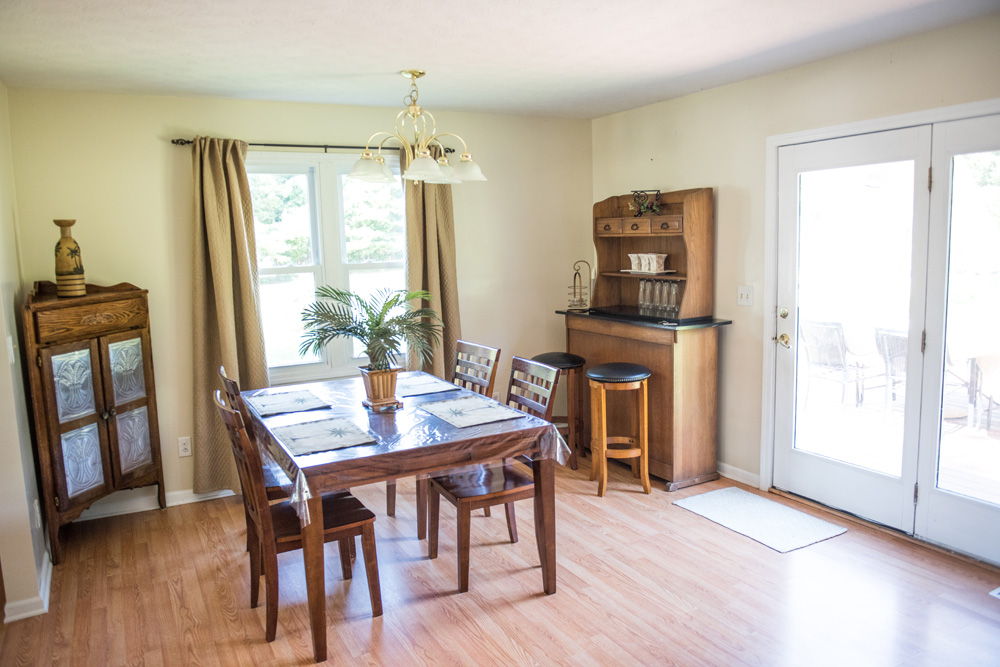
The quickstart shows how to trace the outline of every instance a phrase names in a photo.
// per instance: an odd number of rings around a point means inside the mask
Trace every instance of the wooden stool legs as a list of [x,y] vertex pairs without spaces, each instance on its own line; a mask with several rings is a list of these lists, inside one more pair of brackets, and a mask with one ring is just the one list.
[[[598,496],[604,497],[607,487],[607,458],[632,459],[633,474],[637,472],[645,493],[651,493],[648,465],[648,392],[647,379],[635,382],[601,382],[590,379],[591,405],[591,433],[592,463],[590,480],[598,480]],[[606,391],[628,391],[637,390],[638,435],[634,436],[608,436]],[[613,448],[608,445],[629,445],[624,448]]]

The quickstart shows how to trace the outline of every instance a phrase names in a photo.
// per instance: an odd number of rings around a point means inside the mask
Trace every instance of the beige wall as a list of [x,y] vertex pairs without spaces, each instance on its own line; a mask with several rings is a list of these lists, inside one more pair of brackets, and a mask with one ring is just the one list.
[[[43,532],[32,520],[38,496],[18,340],[18,319],[15,312],[21,301],[21,286],[18,262],[16,227],[16,201],[13,172],[7,88],[0,82],[0,314],[0,418],[0,509],[0,559],[2,563],[7,604],[5,611],[7,619],[41,611],[45,603],[40,597],[40,579],[44,575],[46,561]],[[11,336],[13,358],[9,353],[6,339]]]
[[[191,148],[170,145],[171,138],[201,135],[239,138],[254,142],[362,145],[372,132],[391,128],[397,109],[167,97],[10,90],[9,97],[24,283],[53,278],[52,248],[58,236],[54,218],[77,218],[74,235],[80,244],[88,282],[103,284],[130,282],[150,290],[151,324],[165,477],[168,494],[192,488],[191,458],[177,458],[177,437],[192,434],[192,191]],[[464,337],[503,348],[507,374],[511,352],[526,355],[562,348],[565,340],[560,318],[552,312],[565,304],[564,286],[570,284],[572,260],[591,254],[587,227],[591,200],[590,121],[442,112],[435,113],[439,128],[463,135],[489,180],[454,187],[460,293]]]
[[[906,39],[770,75],[595,120],[593,126],[594,200],[640,188],[680,189],[704,186],[716,187],[717,270],[716,315],[735,322],[722,332],[720,373],[720,461],[726,466],[755,475],[759,472],[762,379],[765,173],[765,141],[768,136],[1000,97],[1000,15],[990,18]],[[736,307],[736,291],[741,283],[755,286],[754,307]]]

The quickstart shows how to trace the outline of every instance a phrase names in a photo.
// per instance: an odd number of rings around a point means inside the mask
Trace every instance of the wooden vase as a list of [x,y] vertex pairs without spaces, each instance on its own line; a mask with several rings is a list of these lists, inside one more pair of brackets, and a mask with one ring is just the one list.
[[76,220],[54,220],[53,222],[60,228],[61,236],[55,247],[55,267],[57,291],[58,297],[79,297],[86,296],[85,277],[80,247],[71,234],[70,228],[75,224]]
[[374,410],[379,410],[398,407],[400,403],[395,396],[396,380],[401,367],[395,367],[385,370],[370,370],[365,367],[359,367],[365,387],[367,398],[363,401],[363,405]]

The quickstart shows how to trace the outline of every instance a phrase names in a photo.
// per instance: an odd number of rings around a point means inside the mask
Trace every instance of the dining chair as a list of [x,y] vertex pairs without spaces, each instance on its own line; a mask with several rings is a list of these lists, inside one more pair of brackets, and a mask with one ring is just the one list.
[[[516,467],[513,461],[507,460],[496,464],[480,465],[455,470],[429,478],[429,513],[428,556],[433,559],[437,557],[440,507],[440,498],[444,498],[457,508],[458,579],[460,592],[468,591],[471,510],[505,504],[509,537],[512,543],[518,542],[514,502],[534,497],[534,474],[527,474]],[[560,370],[547,365],[515,356],[512,360],[511,374],[507,394],[507,405],[550,422]],[[519,457],[524,463],[531,463],[527,457]]]
[[[266,496],[259,450],[249,439],[240,413],[226,406],[220,390],[215,395],[216,406],[228,432],[242,487],[245,512],[249,520],[247,530],[250,542],[250,604],[253,609],[258,605],[260,576],[264,575],[266,602],[266,641],[274,641],[276,633],[279,584],[277,554],[302,548],[300,520],[290,500],[270,505]],[[350,544],[359,534],[361,538],[373,616],[381,616],[382,609],[374,530],[375,515],[346,490],[322,495],[322,509],[324,528],[324,543],[338,540],[343,578],[350,579],[352,575]]]
[[[462,340],[457,340],[451,380],[455,384],[484,396],[492,397],[500,353],[500,349],[472,343]],[[418,476],[416,482],[416,493],[418,532],[418,539],[426,538],[427,514],[427,485],[425,476]],[[395,516],[396,480],[392,479],[386,482],[387,516]],[[484,510],[489,517],[489,507]]]
[[875,328],[876,348],[884,364],[885,393],[884,400],[885,409],[888,410],[897,397],[896,384],[903,383],[905,389],[907,362],[907,349],[908,337],[906,332],[897,331],[880,328]]
[[[249,411],[242,397],[238,383],[227,376],[224,366],[219,366],[219,373],[230,407],[239,413],[246,428],[247,435],[251,443],[259,446],[254,430],[248,426],[252,424]],[[289,493],[285,489],[290,486],[290,482],[284,474],[265,464],[263,468],[264,481],[268,500],[280,500],[288,497]]]
[[[871,368],[865,365],[862,359],[851,354],[847,347],[843,325],[839,322],[815,322],[802,320],[799,325],[799,332],[809,369],[809,378],[834,382],[841,385],[841,403],[844,404],[846,388],[853,384],[855,391],[854,407],[860,407],[864,400],[865,381],[882,374],[880,369]],[[807,385],[807,399],[809,390]]]

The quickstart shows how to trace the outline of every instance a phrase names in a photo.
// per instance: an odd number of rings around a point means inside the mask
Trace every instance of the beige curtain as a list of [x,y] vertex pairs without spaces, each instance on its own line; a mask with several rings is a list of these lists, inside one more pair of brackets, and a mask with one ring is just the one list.
[[[444,325],[442,345],[436,347],[432,363],[421,367],[418,359],[410,355],[409,369],[419,369],[450,380],[456,344],[461,335],[456,269],[456,255],[451,185],[426,184],[422,182],[405,181],[407,236],[407,277],[409,290],[426,290],[433,296],[429,306],[438,313]],[[405,151],[400,151],[401,169],[407,168]]]
[[230,489],[238,493],[240,487],[228,435],[213,405],[214,391],[222,387],[217,369],[223,364],[230,378],[237,379],[243,390],[268,386],[268,379],[259,304],[253,216],[245,160],[248,144],[242,141],[199,137],[195,139],[193,155],[195,206],[194,289],[194,492],[201,493]]

